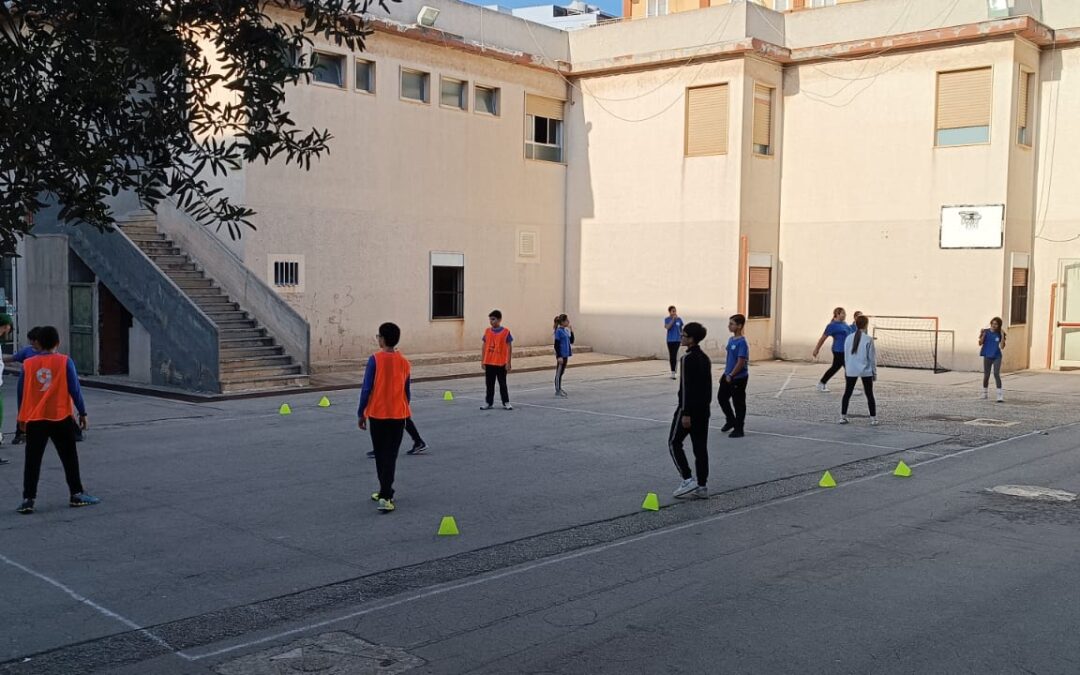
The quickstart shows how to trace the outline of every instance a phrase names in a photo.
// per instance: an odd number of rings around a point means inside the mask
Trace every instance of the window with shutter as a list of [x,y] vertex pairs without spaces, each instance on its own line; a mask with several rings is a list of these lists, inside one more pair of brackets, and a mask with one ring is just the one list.
[[753,150],[755,154],[764,155],[772,155],[772,137],[773,97],[774,89],[761,85],[755,85],[753,109]]
[[562,162],[563,141],[562,126],[564,101],[532,95],[526,95],[526,131],[525,154],[527,159],[532,159],[556,162]]
[[685,141],[685,155],[689,157],[722,154],[728,153],[729,101],[729,90],[727,84],[706,86],[687,89]]
[[1010,325],[1023,325],[1027,323],[1028,287],[1028,268],[1014,268],[1012,270],[1010,306]]
[[988,143],[990,139],[992,80],[991,67],[968,70],[937,73],[936,146],[962,145]]
[[1017,110],[1018,119],[1017,126],[1017,143],[1026,146],[1032,146],[1032,141],[1031,127],[1034,116],[1032,106],[1034,83],[1034,74],[1029,72],[1021,71],[1019,76]]
[[767,318],[771,316],[771,267],[749,267],[749,273],[747,314],[748,318]]

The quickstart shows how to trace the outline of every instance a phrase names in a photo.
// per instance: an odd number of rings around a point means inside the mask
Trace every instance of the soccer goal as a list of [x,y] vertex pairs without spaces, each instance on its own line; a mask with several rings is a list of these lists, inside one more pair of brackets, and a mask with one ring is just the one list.
[[938,317],[868,315],[870,335],[875,339],[878,366],[931,370],[937,373],[946,372],[952,368],[954,345],[954,332],[940,330]]

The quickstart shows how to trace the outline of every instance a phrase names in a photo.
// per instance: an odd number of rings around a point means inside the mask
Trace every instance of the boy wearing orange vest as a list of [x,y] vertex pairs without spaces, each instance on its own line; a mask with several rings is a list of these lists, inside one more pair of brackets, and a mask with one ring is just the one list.
[[411,367],[409,361],[395,349],[400,339],[400,328],[392,323],[384,323],[379,327],[378,342],[381,349],[369,358],[366,369],[358,409],[358,425],[361,430],[370,429],[380,490],[371,496],[380,512],[387,513],[395,510],[393,485],[398,455],[407,420],[411,415],[409,403],[411,399],[410,382]]
[[46,326],[40,329],[37,339],[43,351],[23,362],[23,396],[18,415],[19,424],[26,436],[23,501],[17,511],[22,514],[33,514],[42,460],[46,446],[51,439],[61,459],[70,493],[70,507],[81,507],[101,503],[98,498],[85,493],[81,483],[74,429],[69,420],[72,402],[79,412],[79,429],[87,429],[87,416],[79,382],[73,362],[67,356],[56,352],[60,342],[56,327]]
[[495,309],[489,315],[490,326],[485,332],[483,339],[482,368],[485,372],[486,386],[486,402],[481,410],[489,410],[493,408],[495,383],[498,381],[503,408],[507,410],[514,410],[509,400],[509,396],[507,384],[507,375],[512,367],[512,346],[513,338],[509,330],[501,325],[502,315],[501,310]]

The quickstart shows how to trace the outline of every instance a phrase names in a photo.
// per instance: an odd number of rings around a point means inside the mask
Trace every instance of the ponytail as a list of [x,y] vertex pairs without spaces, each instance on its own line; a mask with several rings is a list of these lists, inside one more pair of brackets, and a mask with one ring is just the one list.
[[851,352],[853,354],[857,353],[861,340],[863,334],[868,326],[868,319],[865,315],[861,315],[856,318],[855,322],[857,331],[854,335],[853,344]]

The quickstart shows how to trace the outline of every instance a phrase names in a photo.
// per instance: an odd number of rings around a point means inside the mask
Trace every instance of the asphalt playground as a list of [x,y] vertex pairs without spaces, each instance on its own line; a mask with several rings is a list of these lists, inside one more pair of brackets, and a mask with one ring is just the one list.
[[[1073,639],[1080,614],[1078,504],[1001,496],[986,489],[1012,483],[1080,492],[1080,378],[1065,373],[1008,376],[1004,405],[979,400],[975,374],[883,370],[878,385],[881,426],[869,427],[863,398],[854,398],[852,425],[838,426],[839,394],[813,391],[823,365],[772,363],[753,366],[746,439],[727,439],[714,405],[711,499],[683,503],[670,497],[679,480],[665,446],[676,390],[659,361],[570,369],[565,379],[569,399],[554,398],[547,372],[510,375],[514,411],[480,411],[481,378],[415,384],[413,417],[432,450],[398,460],[397,512],[379,515],[368,497],[376,485],[367,436],[356,428],[356,391],[329,392],[331,407],[318,408],[319,393],[199,404],[87,389],[91,429],[80,449],[85,487],[104,501],[93,508],[69,509],[59,461],[48,453],[35,515],[15,515],[21,488],[21,447],[2,446],[0,542],[0,673],[255,673],[1054,672],[1080,672],[1080,648]],[[461,535],[441,538],[435,532],[444,516],[454,516]],[[659,494],[660,511],[641,510],[647,492]],[[911,479],[890,473],[900,459],[914,467]],[[834,490],[817,487],[825,469],[840,483]]]

